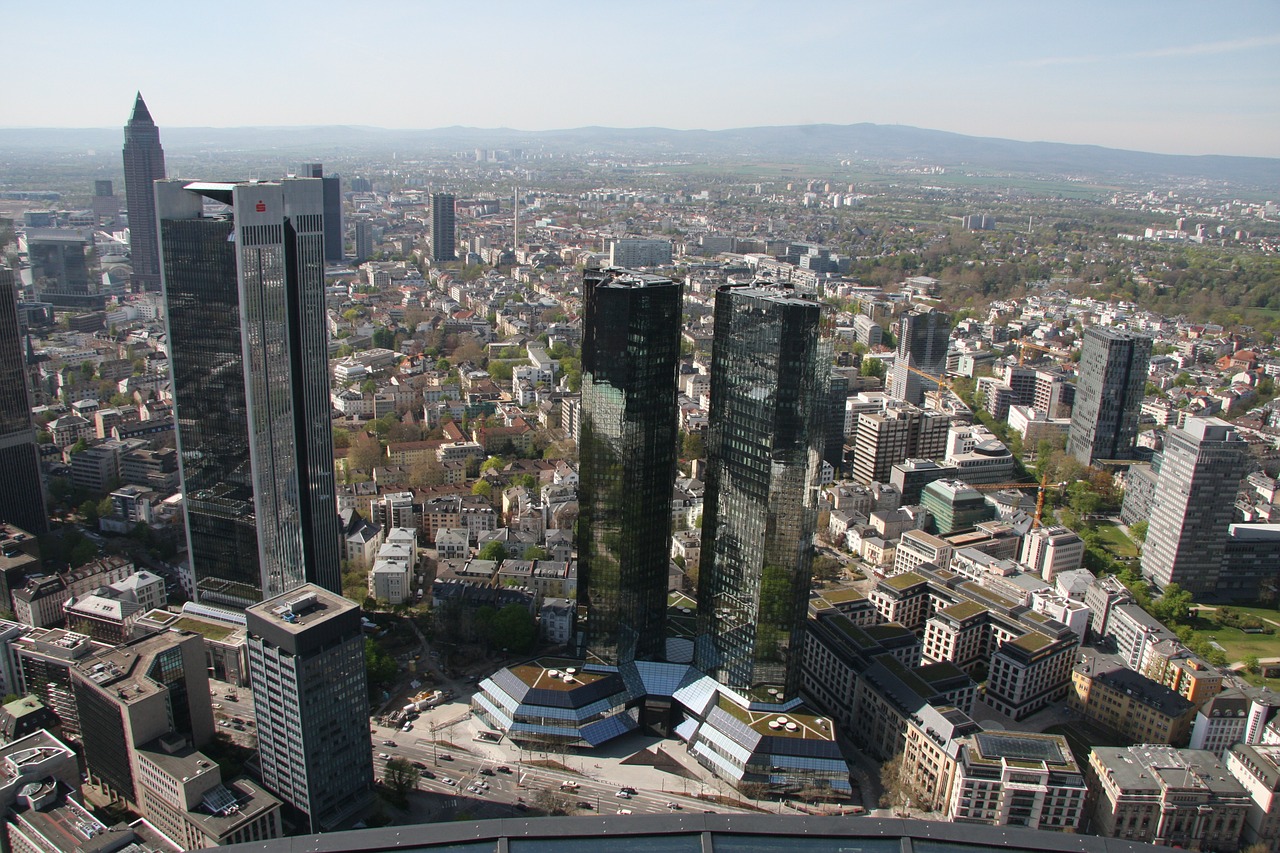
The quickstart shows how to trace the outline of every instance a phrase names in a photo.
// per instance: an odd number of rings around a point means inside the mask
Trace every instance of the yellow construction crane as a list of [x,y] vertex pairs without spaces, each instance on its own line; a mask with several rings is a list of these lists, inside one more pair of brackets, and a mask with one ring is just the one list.
[[1063,360],[1070,360],[1071,353],[1044,346],[1027,341],[1024,339],[1017,339],[1015,342],[1019,348],[1018,365],[1023,364],[1027,354],[1027,350],[1033,350],[1045,353],[1056,358]]
[[1009,489],[1017,489],[1021,490],[1036,489],[1038,493],[1035,513],[1033,519],[1033,527],[1041,527],[1048,482],[1047,471],[1038,483],[1034,482],[999,483],[970,485],[975,491],[999,491]]

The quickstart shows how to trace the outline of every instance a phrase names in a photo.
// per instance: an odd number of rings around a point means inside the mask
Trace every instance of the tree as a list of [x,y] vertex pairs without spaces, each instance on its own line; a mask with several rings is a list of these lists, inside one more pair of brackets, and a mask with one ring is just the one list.
[[1144,543],[1149,529],[1149,522],[1146,520],[1139,520],[1128,526],[1129,532],[1134,540],[1140,544]]
[[332,432],[333,444],[335,449],[345,449],[350,447],[351,443],[351,434],[349,430],[339,427],[333,427]]
[[545,560],[549,559],[550,555],[546,549],[537,545],[531,545],[526,547],[522,555],[522,559],[528,561]]
[[410,761],[401,757],[389,759],[385,768],[384,782],[399,802],[406,802],[408,793],[416,789],[420,776],[420,771],[412,765]]
[[695,432],[684,433],[683,439],[681,456],[685,459],[692,460],[704,459],[705,455],[705,440],[701,432]]
[[372,638],[365,637],[365,655],[368,681],[371,692],[375,687],[380,687],[391,684],[397,677],[399,670],[396,660],[379,646]]
[[385,349],[394,349],[395,341],[395,337],[394,332],[386,328],[378,328],[372,333],[371,340],[373,347]]
[[1245,657],[1243,661],[1245,669],[1249,674],[1258,675],[1261,671],[1261,666],[1259,656],[1252,654]]
[[472,486],[472,494],[482,496],[488,498],[492,496],[493,487],[487,480],[479,480]]
[[815,580],[835,580],[839,578],[841,573],[841,565],[840,561],[825,554],[819,554],[814,557],[812,565],[812,575]]
[[505,545],[501,541],[494,539],[485,544],[479,551],[477,555],[478,559],[500,562],[508,558],[508,553]]
[[411,466],[409,474],[409,485],[420,488],[440,485],[444,483],[445,477],[445,472],[442,464],[434,453],[427,453]]
[[85,500],[79,508],[79,512],[89,526],[96,527],[99,519],[98,503],[92,500]]
[[882,791],[879,803],[882,808],[909,808],[911,803],[911,793],[906,775],[902,753],[899,753],[881,766],[881,785]]
[[1175,582],[1171,582],[1164,587],[1163,595],[1152,603],[1150,610],[1155,617],[1166,624],[1184,624],[1189,622],[1191,618],[1191,608],[1194,604],[1193,595]]
[[506,462],[499,456],[490,456],[481,463],[479,470],[482,473],[493,470],[498,472],[505,466]]
[[385,457],[381,442],[376,438],[362,430],[352,439],[347,457],[347,463],[349,467],[366,472],[371,472],[376,467],[383,464]]
[[537,633],[537,628],[533,615],[522,605],[514,602],[502,608],[494,619],[492,629],[492,639],[495,646],[517,654],[529,651],[533,646]]
[[361,383],[360,390],[362,394],[374,394],[377,392],[378,388],[377,382],[373,379],[368,379]]

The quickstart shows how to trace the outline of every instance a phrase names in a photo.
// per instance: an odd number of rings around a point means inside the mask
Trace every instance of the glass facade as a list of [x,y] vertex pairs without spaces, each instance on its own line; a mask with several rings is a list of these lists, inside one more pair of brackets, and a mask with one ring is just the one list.
[[1153,339],[1143,335],[1092,325],[1085,330],[1078,372],[1076,397],[1073,407],[1067,450],[1082,464],[1090,464],[1099,459],[1131,459],[1135,449]]
[[[187,513],[189,549],[199,597],[207,602],[241,608],[311,580],[329,590],[341,589],[327,376],[327,331],[324,319],[322,190],[318,178],[270,184],[189,184],[174,181],[157,184],[178,440]],[[201,211],[204,197],[229,205],[225,215],[207,218]]]
[[587,271],[584,277],[582,420],[580,445],[579,604],[586,606],[585,649],[589,657],[610,665],[660,657],[663,651],[671,522],[670,504],[676,464],[677,415],[676,400],[683,285],[662,277],[615,269]]
[[708,453],[698,605],[697,666],[725,685],[740,689],[776,687],[788,698],[798,690],[817,510],[817,496],[828,406],[832,334],[830,315],[815,301],[798,298],[789,289],[773,286],[724,286],[716,295]]
[[25,364],[25,356],[17,308],[17,291],[14,271],[0,265],[0,468],[6,479],[5,489],[0,490],[0,517],[34,535],[47,531],[47,517],[38,451],[30,414],[31,400]]

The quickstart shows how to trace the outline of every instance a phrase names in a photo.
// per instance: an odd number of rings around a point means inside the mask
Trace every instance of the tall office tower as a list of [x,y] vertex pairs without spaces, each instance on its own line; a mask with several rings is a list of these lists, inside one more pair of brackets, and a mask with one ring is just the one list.
[[457,260],[456,249],[456,227],[455,196],[450,193],[431,193],[432,222],[431,227],[431,256],[433,261],[438,263]]
[[323,181],[324,255],[326,262],[341,263],[344,259],[344,236],[340,177],[335,175],[325,177],[321,163],[303,163],[300,177],[319,178]]
[[844,369],[832,369],[830,379],[829,409],[826,421],[826,437],[823,458],[832,466],[836,479],[840,478],[844,469],[844,454],[846,435],[844,430],[846,406],[848,401],[849,373]]
[[951,332],[951,316],[945,313],[930,310],[905,314],[901,319],[897,353],[889,387],[890,396],[918,405],[924,401],[924,391],[937,389],[936,383],[906,369],[907,365],[930,375],[940,376],[945,372],[947,351]]
[[359,607],[340,596],[310,584],[247,608],[247,652],[256,716],[261,775],[263,785],[307,817],[311,832],[328,831],[364,804],[373,781],[364,644]]
[[145,744],[170,735],[198,749],[207,743],[215,732],[203,638],[199,634],[182,631],[165,631],[82,659],[70,667],[71,683],[79,716],[81,741],[88,771],[95,784],[135,805],[143,802],[139,791],[138,752]]
[[92,208],[97,224],[101,227],[114,227],[118,224],[119,214],[118,199],[114,196],[112,181],[108,180],[95,180],[95,193],[91,202]]
[[820,470],[824,446],[833,337],[829,316],[819,302],[797,297],[788,287],[760,284],[720,287],[716,293],[705,494],[698,599],[697,665],[727,686],[747,690],[771,687],[789,699],[798,691],[809,592]]
[[1150,512],[1148,533],[1141,557],[1142,573],[1162,589],[1173,581],[1197,596],[1214,595],[1223,566],[1229,529],[1234,517],[1237,491],[1246,471],[1247,444],[1229,423],[1217,418],[1188,418],[1183,428],[1170,429],[1165,440],[1163,457]]
[[[40,534],[48,531],[48,520],[38,447],[31,417],[31,397],[24,349],[17,307],[18,285],[13,271],[0,265],[0,467],[6,483],[0,490],[0,521],[11,523],[30,533]],[[7,608],[11,605],[7,598],[2,603]]]
[[[324,291],[322,185],[315,178],[263,183],[199,183],[164,181],[156,184],[178,447],[186,511],[189,557],[200,601],[241,608],[311,581],[333,591],[341,589],[328,382]],[[227,206],[220,214],[206,216],[202,211],[206,199]]]
[[683,285],[668,278],[612,268],[585,271],[584,285],[578,550],[579,554],[579,603],[587,608],[584,647],[590,657],[611,665],[659,657],[663,651],[671,524],[670,497],[675,475],[677,424],[677,384]]
[[1135,448],[1152,344],[1151,337],[1106,327],[1091,326],[1085,331],[1067,449],[1080,463],[1088,465],[1099,459],[1130,459]]
[[354,229],[354,241],[355,259],[357,263],[363,262],[371,257],[373,252],[373,229],[372,224],[366,217],[355,220]]
[[158,130],[139,92],[130,119],[125,128],[125,139],[123,150],[126,202],[130,234],[130,253],[133,270],[132,283],[135,290],[159,291],[161,279],[154,188],[154,182],[165,178],[165,163]]

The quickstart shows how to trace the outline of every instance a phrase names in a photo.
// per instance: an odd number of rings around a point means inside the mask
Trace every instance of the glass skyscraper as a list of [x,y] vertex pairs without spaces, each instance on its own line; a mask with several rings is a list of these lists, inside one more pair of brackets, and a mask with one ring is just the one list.
[[[833,336],[829,314],[819,302],[799,297],[789,288],[768,284],[721,287],[716,294],[708,455],[698,599],[697,666],[727,686],[747,691],[754,699],[792,698],[798,690],[812,566],[812,543],[817,517],[817,494],[824,445]],[[771,687],[775,693],[756,696]]]
[[1076,396],[1073,406],[1067,449],[1082,464],[1089,465],[1100,459],[1131,459],[1135,449],[1153,339],[1141,334],[1098,326],[1091,326],[1085,330],[1079,365]]
[[618,269],[588,270],[584,276],[583,376],[578,543],[579,559],[579,605],[586,605],[585,652],[588,658],[608,665],[661,657],[664,642],[671,522],[670,503],[675,473],[677,429],[677,372],[680,349],[682,285],[667,278]]
[[132,281],[135,289],[157,291],[160,287],[160,266],[153,182],[165,179],[165,163],[158,130],[139,92],[131,116],[125,128],[125,140],[123,148],[126,200],[130,234],[130,254],[133,271]]
[[31,417],[31,398],[17,307],[18,286],[14,271],[0,265],[0,468],[5,478],[4,488],[0,488],[0,519],[33,534],[45,533],[49,529],[38,449]]
[[431,229],[431,257],[434,262],[447,262],[457,260],[456,247],[456,221],[455,196],[450,193],[431,193],[431,208],[432,212]]
[[940,376],[945,372],[951,329],[951,318],[949,314],[932,310],[907,313],[901,318],[896,358],[890,380],[889,392],[891,396],[918,405],[924,402],[924,392],[937,389],[937,383],[905,369],[908,365],[930,375]]
[[328,382],[323,267],[323,189],[319,179],[292,179],[269,183],[158,182],[156,192],[177,433],[186,512],[189,555],[200,601],[242,608],[310,581],[335,592],[341,589]]

